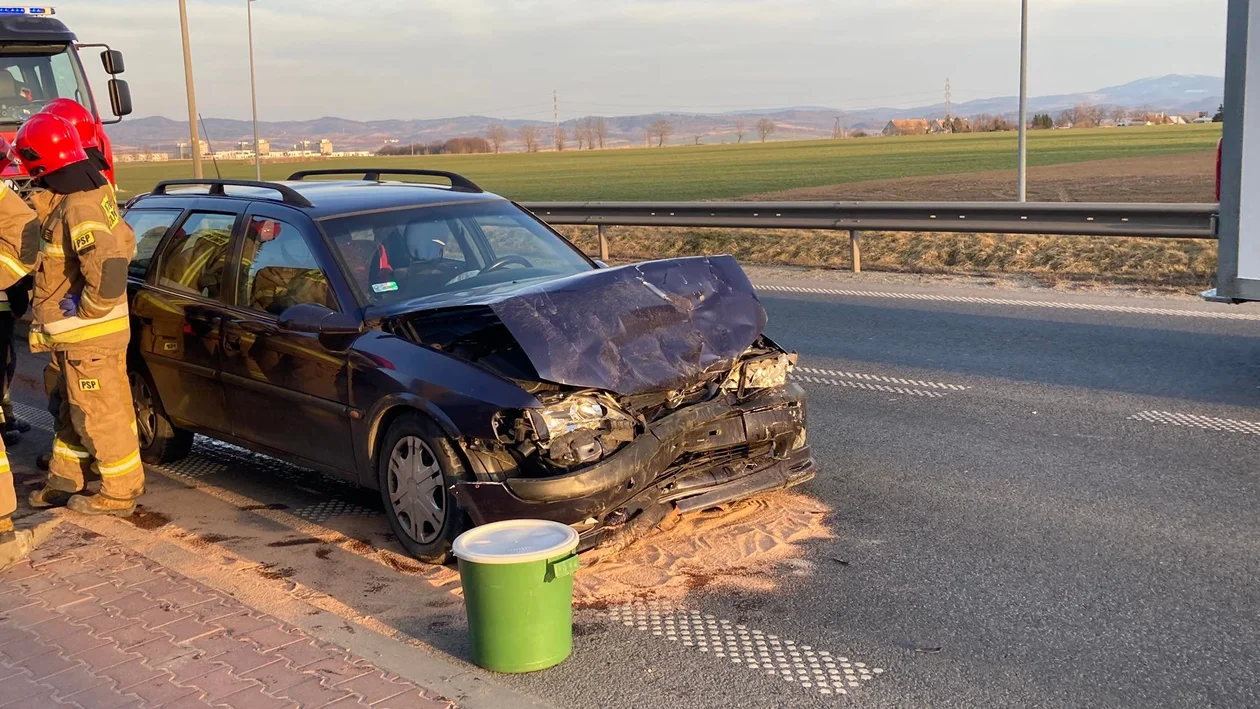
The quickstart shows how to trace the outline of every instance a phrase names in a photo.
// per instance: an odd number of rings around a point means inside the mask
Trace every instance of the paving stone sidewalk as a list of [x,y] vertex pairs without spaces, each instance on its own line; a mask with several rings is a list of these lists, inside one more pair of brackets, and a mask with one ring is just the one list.
[[66,706],[94,709],[145,707],[228,707],[235,709],[301,707],[424,709],[455,706],[439,695],[365,661],[189,579],[88,530],[66,522],[32,554],[31,559],[0,572],[0,707],[7,709],[45,709]]

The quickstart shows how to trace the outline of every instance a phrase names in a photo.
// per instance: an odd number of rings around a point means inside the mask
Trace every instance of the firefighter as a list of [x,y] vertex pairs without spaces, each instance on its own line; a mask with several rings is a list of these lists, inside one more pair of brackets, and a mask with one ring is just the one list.
[[[34,318],[30,339],[32,352],[50,352],[69,425],[60,425],[55,437],[46,486],[30,495],[33,508],[63,505],[81,513],[126,516],[134,512],[135,500],[143,491],[143,471],[135,427],[135,415],[126,372],[126,350],[130,336],[126,291],[128,266],[135,249],[134,234],[121,218],[112,187],[82,148],[77,131],[67,120],[41,112],[22,125],[17,138],[17,153],[40,189],[33,199],[41,224],[42,252],[35,279]],[[84,494],[85,474],[91,470],[101,477],[101,488],[97,494]]]
[[58,98],[48,103],[40,112],[58,116],[68,121],[78,133],[81,145],[88,157],[99,170],[108,177],[111,168],[101,147],[101,141],[96,121],[90,111],[77,101],[67,98]]
[[[78,133],[82,147],[95,166],[109,178],[111,167],[101,147],[101,136],[98,130],[98,124],[90,111],[77,101],[67,98],[57,98],[45,105],[40,112],[58,116],[68,121]],[[59,428],[69,427],[69,423],[59,416],[62,410],[60,391],[54,387],[59,378],[53,361],[46,369],[44,377],[49,411],[57,420]],[[30,425],[12,416],[7,401],[8,386],[6,387],[3,402],[5,418],[5,437],[19,435],[29,430]],[[37,460],[37,467],[46,471],[52,458],[46,453]],[[9,293],[11,303],[19,301],[11,289]],[[10,368],[16,364],[16,351],[10,360]],[[29,284],[19,284],[26,287],[26,292],[30,290]],[[11,386],[12,374],[7,382]]]
[[[34,267],[39,247],[40,226],[35,213],[6,183],[0,181],[0,288],[7,288],[26,277]],[[15,530],[11,518],[16,509],[16,493],[10,465],[4,448],[0,444],[0,569],[22,558],[29,552],[32,541],[31,532]],[[0,173],[13,161],[12,146],[0,136]]]

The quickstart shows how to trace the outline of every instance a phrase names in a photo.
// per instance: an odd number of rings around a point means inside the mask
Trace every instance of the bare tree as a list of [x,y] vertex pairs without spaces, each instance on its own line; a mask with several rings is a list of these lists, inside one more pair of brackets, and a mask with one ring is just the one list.
[[1068,109],[1061,112],[1056,121],[1055,126],[1061,128],[1068,128],[1073,127],[1075,114],[1073,110]]
[[701,140],[702,136],[698,134],[693,135],[694,141],[694,145],[701,145]]
[[507,141],[510,133],[505,125],[496,123],[489,126],[487,130],[486,136],[495,154],[499,153],[503,143]]
[[767,118],[762,118],[757,122],[756,126],[760,141],[764,143],[769,136],[774,133],[777,128],[776,124],[771,120]]
[[564,150],[566,146],[566,133],[565,128],[561,125],[556,125],[554,131],[554,143],[556,151],[560,152]]
[[741,143],[746,131],[747,125],[746,119],[742,117],[737,117],[734,121],[734,127],[737,137],[737,144]]
[[1072,110],[1072,121],[1073,127],[1082,128],[1088,128],[1097,127],[1101,119],[1101,111],[1093,105],[1088,103],[1082,103],[1076,105]]
[[593,119],[592,129],[600,149],[604,149],[608,133],[607,121],[602,117],[597,117]]
[[526,152],[537,152],[538,145],[541,135],[540,127],[536,125],[524,125],[519,130],[519,135],[525,146]]
[[649,129],[650,135],[656,138],[657,142],[657,147],[662,147],[673,132],[673,126],[667,119],[659,119],[652,123]]
[[573,132],[573,136],[577,144],[577,150],[582,150],[586,143],[586,134],[585,119],[579,119],[574,123]]

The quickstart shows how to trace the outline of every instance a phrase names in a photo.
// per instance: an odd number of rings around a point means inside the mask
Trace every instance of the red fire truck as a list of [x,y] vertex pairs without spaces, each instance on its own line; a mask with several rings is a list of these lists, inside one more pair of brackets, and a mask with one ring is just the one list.
[[[123,55],[104,44],[83,44],[55,15],[54,9],[46,6],[0,6],[0,133],[12,142],[20,125],[54,99],[68,98],[79,102],[96,116],[98,127],[117,122],[132,111],[130,92],[126,82],[116,77],[124,71]],[[102,48],[100,55],[105,72],[111,77],[107,84],[113,117],[104,121],[97,106],[80,58],[80,50]],[[9,181],[22,191],[30,180],[20,163],[16,161],[0,177]],[[102,128],[102,149],[112,167],[113,155],[110,143]],[[112,168],[108,176],[113,181]]]

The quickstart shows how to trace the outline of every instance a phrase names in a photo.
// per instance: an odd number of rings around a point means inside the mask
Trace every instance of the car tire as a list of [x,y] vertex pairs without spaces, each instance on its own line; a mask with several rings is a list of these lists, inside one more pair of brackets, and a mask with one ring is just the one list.
[[187,457],[191,451],[194,436],[192,432],[176,427],[167,416],[156,393],[156,388],[147,372],[140,370],[134,370],[128,373],[135,412],[142,461],[151,464],[168,464]]
[[408,553],[416,559],[430,563],[443,564],[451,561],[450,550],[453,540],[470,525],[467,515],[460,509],[449,487],[464,474],[463,466],[448,437],[428,418],[418,413],[408,413],[397,418],[387,430],[378,453],[378,483],[386,516],[395,536]]

